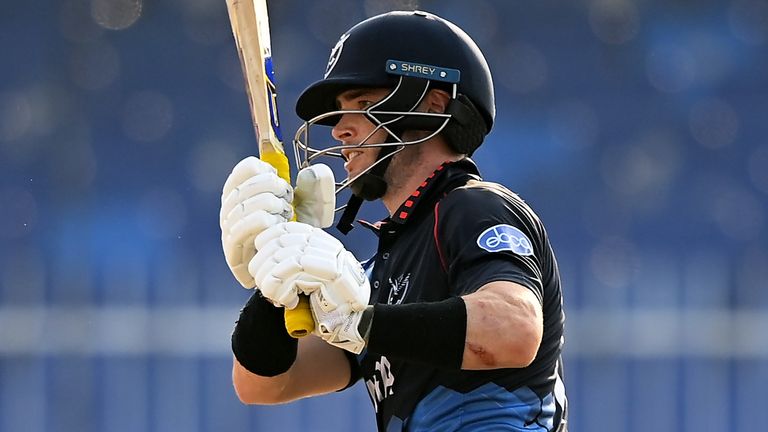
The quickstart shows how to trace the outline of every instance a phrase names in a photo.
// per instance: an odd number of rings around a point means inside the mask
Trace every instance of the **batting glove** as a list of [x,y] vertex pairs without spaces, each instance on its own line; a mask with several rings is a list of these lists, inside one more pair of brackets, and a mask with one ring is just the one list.
[[321,289],[310,294],[310,306],[315,324],[315,333],[328,343],[356,354],[361,353],[367,343],[359,329],[360,323],[364,315],[363,309],[350,310],[346,307],[334,307],[334,302],[326,297]]
[[227,264],[238,282],[245,288],[254,288],[254,281],[247,268],[248,264],[255,254],[254,238],[267,228],[291,219],[293,215],[292,203],[293,199],[293,190],[289,184],[278,176],[276,170],[271,166],[255,157],[247,157],[238,163],[228,177],[223,187],[220,214],[220,225],[222,233],[222,245]]
[[269,299],[276,304],[291,309],[297,307],[299,294],[310,294],[316,291],[322,292],[324,300],[331,311],[337,309],[346,313],[363,310],[368,303],[370,296],[370,284],[360,264],[351,252],[347,251],[338,240],[321,229],[300,222],[287,222],[275,226],[264,231],[256,237],[254,244],[258,251],[250,262],[248,268],[263,296]]

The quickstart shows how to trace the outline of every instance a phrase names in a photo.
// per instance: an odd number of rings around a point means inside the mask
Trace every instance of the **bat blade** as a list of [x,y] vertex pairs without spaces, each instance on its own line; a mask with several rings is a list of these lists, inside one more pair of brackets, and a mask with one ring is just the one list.
[[253,125],[257,136],[260,158],[275,167],[281,177],[290,182],[289,166],[282,141],[277,105],[275,77],[272,59],[271,42],[266,0],[227,0],[228,13],[243,72]]
[[[254,127],[256,132],[260,158],[274,167],[283,179],[291,184],[289,163],[284,150],[277,108],[275,79],[271,53],[271,44],[266,0],[227,0],[228,13],[242,68]],[[295,338],[306,336],[315,329],[307,297],[302,295],[298,306],[292,310],[285,309],[285,322],[288,333]]]

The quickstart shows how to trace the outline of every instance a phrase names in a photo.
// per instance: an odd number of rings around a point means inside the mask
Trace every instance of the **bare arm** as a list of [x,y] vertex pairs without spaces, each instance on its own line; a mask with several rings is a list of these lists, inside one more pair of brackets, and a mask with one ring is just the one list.
[[326,343],[314,335],[299,339],[298,351],[296,360],[288,371],[274,377],[263,377],[250,372],[233,359],[233,384],[240,401],[246,404],[280,404],[311,396],[334,392],[344,387],[349,382],[351,370],[345,355],[341,350]]
[[519,368],[527,366],[534,360],[542,339],[543,327],[543,315],[540,303],[536,297],[528,288],[512,282],[504,281],[490,282],[474,293],[462,297],[465,303],[467,312],[467,324],[465,344],[461,369],[472,370],[507,368]]

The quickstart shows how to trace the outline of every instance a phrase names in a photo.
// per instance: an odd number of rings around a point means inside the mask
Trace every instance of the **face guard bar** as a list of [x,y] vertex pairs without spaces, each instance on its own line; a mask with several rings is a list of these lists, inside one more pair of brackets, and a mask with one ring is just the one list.
[[[436,113],[415,111],[426,95],[430,87],[428,80],[409,78],[401,76],[395,88],[383,99],[364,110],[337,110],[321,114],[305,122],[297,131],[293,140],[295,163],[299,170],[313,164],[319,157],[332,157],[344,159],[341,150],[345,148],[396,148],[376,160],[373,164],[353,177],[336,184],[336,194],[348,187],[356,180],[370,171],[377,166],[401,151],[407,146],[414,145],[430,140],[444,130],[453,115],[445,113]],[[313,147],[310,141],[310,127],[324,120],[335,117],[339,118],[345,114],[355,114],[364,115],[375,127],[360,143],[353,145],[336,145],[321,149]],[[409,81],[416,81],[423,87],[415,103],[408,110],[402,111],[380,110],[384,106],[404,87],[408,87]],[[426,137],[405,141],[402,137],[404,130],[426,130],[431,132]],[[367,142],[380,130],[384,130],[393,141],[371,144]],[[451,90],[451,98],[455,100],[457,93],[457,85],[453,84]],[[336,209],[338,211],[344,208],[343,206]]]

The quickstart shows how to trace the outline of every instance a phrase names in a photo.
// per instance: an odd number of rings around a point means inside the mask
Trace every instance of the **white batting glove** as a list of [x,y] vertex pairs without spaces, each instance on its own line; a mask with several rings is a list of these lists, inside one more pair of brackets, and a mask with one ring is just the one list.
[[254,245],[258,251],[250,263],[248,268],[262,294],[276,304],[292,309],[297,306],[299,294],[310,294],[316,291],[322,292],[326,306],[332,310],[338,309],[342,312],[360,311],[364,309],[370,297],[370,285],[360,264],[353,255],[335,238],[321,229],[297,222],[287,222],[275,226],[264,231],[256,237]]
[[310,306],[315,324],[315,333],[331,345],[344,349],[353,353],[358,354],[364,349],[366,342],[363,336],[359,332],[358,328],[363,315],[362,310],[349,310],[349,308],[336,308],[332,306],[333,302],[328,300],[324,295],[322,290],[314,291],[310,296]]
[[331,168],[323,164],[316,164],[303,169],[297,173],[294,205],[298,221],[320,228],[330,227],[333,223],[335,207],[335,178]]
[[267,228],[289,220],[293,215],[292,205],[293,191],[290,185],[278,176],[276,171],[272,166],[252,156],[244,159],[237,164],[226,180],[222,192],[220,216],[220,225],[222,232],[222,245],[227,264],[238,282],[245,288],[253,288],[255,284],[247,266],[255,254],[254,238]]

